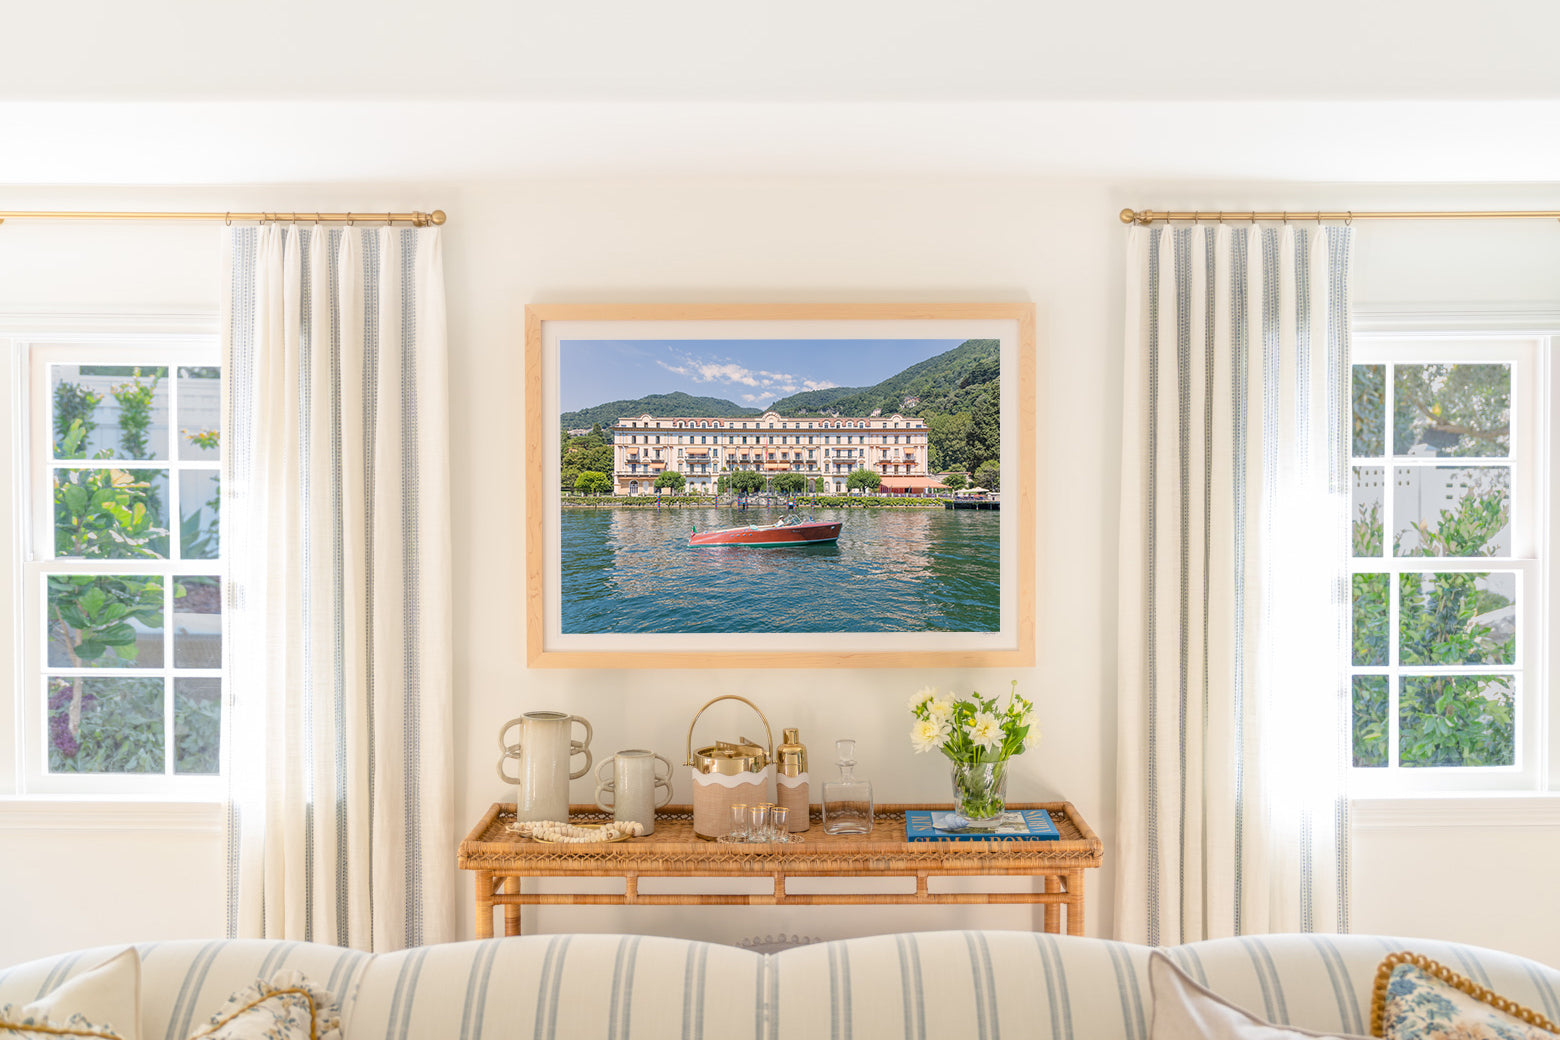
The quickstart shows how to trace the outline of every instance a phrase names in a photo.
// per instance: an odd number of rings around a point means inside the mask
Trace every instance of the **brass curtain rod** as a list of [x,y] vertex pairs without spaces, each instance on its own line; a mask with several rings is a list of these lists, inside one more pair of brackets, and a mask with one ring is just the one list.
[[261,212],[177,212],[55,211],[0,211],[0,223],[7,219],[152,220],[168,221],[187,220],[272,223],[277,222],[408,224],[419,227],[444,225],[447,216],[441,209],[430,212],[363,212],[351,211],[343,213],[270,211]]
[[1308,222],[1341,221],[1347,223],[1357,219],[1457,220],[1464,219],[1560,219],[1560,210],[1474,211],[1186,211],[1134,210],[1127,207],[1118,214],[1122,223],[1147,226],[1157,222],[1187,221],[1192,222],[1214,221],[1223,222],[1293,221]]

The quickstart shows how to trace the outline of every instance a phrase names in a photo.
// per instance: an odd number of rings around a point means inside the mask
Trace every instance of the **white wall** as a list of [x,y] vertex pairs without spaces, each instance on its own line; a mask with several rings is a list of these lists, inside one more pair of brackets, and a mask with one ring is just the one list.
[[[446,271],[450,295],[457,724],[461,833],[505,790],[494,775],[498,726],[521,711],[553,707],[584,715],[596,725],[596,752],[647,745],[681,762],[689,719],[716,693],[740,693],[759,703],[775,726],[797,725],[822,766],[833,737],[858,738],[862,767],[884,801],[942,800],[948,781],[938,763],[909,753],[904,698],[923,683],[998,691],[1013,677],[1035,701],[1046,739],[1020,761],[1009,795],[1022,800],[1071,799],[1110,847],[1114,836],[1114,613],[1121,265],[1120,207],[1194,204],[1334,205],[1364,208],[1365,191],[1249,188],[1204,185],[1120,187],[1021,180],[599,180],[358,189],[14,193],[15,208],[446,208]],[[1039,316],[1039,454],[1051,496],[1039,512],[1038,668],[1020,671],[528,671],[523,662],[521,411],[522,308],[530,302],[1033,300]],[[61,838],[58,832],[0,829],[0,912],[25,926],[0,930],[0,963],[129,934],[152,938],[221,932],[220,839],[207,833],[191,848],[158,831],[94,836],[99,846],[146,865],[144,897],[77,911],[73,877],[42,870]],[[78,306],[215,312],[218,229],[208,226],[10,224],[0,228],[0,312]],[[1519,299],[1551,301],[1560,295],[1560,242],[1552,228],[1440,228],[1362,226],[1356,300]],[[1031,926],[1033,912],[1015,907],[900,910],[528,908],[526,925],[548,930],[637,929],[724,940],[779,932],[830,937],[893,927]],[[1362,836],[1357,874],[1371,905],[1357,907],[1357,928],[1493,940],[1458,914],[1430,915],[1430,896],[1455,875],[1400,834]],[[1530,877],[1504,872],[1506,829],[1495,829],[1480,918],[1502,922],[1503,946],[1560,963],[1560,940],[1528,911]],[[1110,935],[1112,866],[1090,874],[1089,934]],[[1448,233],[1473,252],[1461,264],[1437,263],[1433,251]],[[729,734],[746,720],[711,710],[700,731]],[[1514,856],[1551,831],[1524,828],[1508,835]],[[1496,205],[1486,194],[1443,192],[1458,205]],[[1430,196],[1370,190],[1410,206]],[[189,886],[192,862],[216,879]],[[58,914],[73,914],[68,933],[49,926]],[[462,899],[463,928],[472,930],[470,900]],[[582,779],[574,799],[590,800]]]

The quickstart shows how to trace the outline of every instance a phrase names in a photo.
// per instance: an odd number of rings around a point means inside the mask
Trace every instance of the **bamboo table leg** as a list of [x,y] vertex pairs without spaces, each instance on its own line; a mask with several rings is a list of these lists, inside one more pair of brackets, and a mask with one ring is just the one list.
[[[1055,934],[1061,931],[1061,904],[1049,902],[1044,905],[1044,932]],[[1058,894],[1061,890],[1061,876],[1048,874],[1044,878],[1044,889],[1047,894]],[[1071,917],[1069,913],[1069,926],[1071,923]]]
[[1082,870],[1075,870],[1067,875],[1067,890],[1069,898],[1067,905],[1067,934],[1080,936],[1084,934],[1084,874]]
[[475,872],[476,900],[476,915],[475,922],[477,939],[492,938],[494,929],[493,907],[493,871],[479,870]]
[[[521,927],[521,906],[517,903],[504,905],[505,936],[518,936],[522,934]],[[506,895],[519,895],[521,890],[521,879],[517,876],[506,876],[503,880],[503,890]]]

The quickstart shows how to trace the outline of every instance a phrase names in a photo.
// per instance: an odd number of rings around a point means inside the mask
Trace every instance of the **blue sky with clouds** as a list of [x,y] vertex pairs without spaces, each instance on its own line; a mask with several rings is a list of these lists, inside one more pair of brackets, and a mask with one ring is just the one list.
[[958,346],[964,340],[847,339],[807,340],[565,340],[560,343],[560,411],[569,412],[609,402],[680,391],[696,396],[723,398],[745,407],[764,407],[779,399],[803,391],[838,386],[861,387],[874,385],[910,366]]

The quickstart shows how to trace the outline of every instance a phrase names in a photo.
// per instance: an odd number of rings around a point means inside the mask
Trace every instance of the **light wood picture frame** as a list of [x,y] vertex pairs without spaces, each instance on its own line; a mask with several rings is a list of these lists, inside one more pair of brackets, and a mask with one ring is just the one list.
[[[1034,665],[1037,501],[1035,312],[1033,304],[541,304],[525,308],[526,646],[529,666],[550,668],[1025,667]],[[975,384],[1000,404],[1000,490],[997,510],[980,518],[947,505],[867,509],[845,492],[845,466],[867,467],[866,448],[847,462],[825,466],[837,479],[811,479],[813,493],[839,489],[847,499],[814,498],[811,519],[843,523],[837,543],[784,548],[690,548],[685,537],[700,527],[765,526],[776,516],[738,499],[673,507],[669,489],[652,489],[650,475],[678,468],[710,490],[728,468],[785,469],[746,446],[748,428],[754,442],[807,443],[807,469],[817,474],[813,442],[866,442],[880,471],[929,474],[929,417],[916,418],[918,397],[904,396],[904,406],[863,420],[858,436],[836,434],[829,396],[844,394],[841,408],[868,399],[808,377],[808,367],[835,370],[842,357],[881,375],[896,396],[906,373],[893,367],[896,351],[918,372],[994,355],[1001,367],[995,380]],[[914,554],[919,573],[907,563],[909,598],[916,601],[915,574],[934,573],[904,531],[948,531],[983,554],[970,570],[997,581],[954,581],[977,606],[879,617],[872,606],[891,586],[867,562],[890,544]],[[777,436],[734,404],[715,432],[716,421],[670,404],[613,420],[628,399],[602,401],[638,363],[648,372],[677,372],[677,385],[708,385],[711,398],[734,386],[761,411],[784,391],[820,389],[822,394],[784,396],[792,409]],[[613,445],[612,490],[643,496],[602,511],[592,499],[566,496],[561,485],[564,447],[572,452]],[[775,624],[744,615],[753,600],[790,595],[789,618],[800,588],[823,620]],[[560,421],[594,417],[600,436],[568,435]],[[954,559],[929,534],[925,556]],[[652,592],[613,601],[605,587]],[[628,425],[648,431],[646,448],[615,446],[642,440]],[[646,376],[641,399],[666,391]],[[565,543],[569,546],[569,598],[563,587]],[[927,355],[950,342],[965,352]],[[994,552],[980,532],[998,532]],[[721,606],[718,588],[736,589]],[[905,436],[873,432],[904,426]],[[913,493],[924,477],[904,480]],[[892,528],[890,513],[906,519]]]

